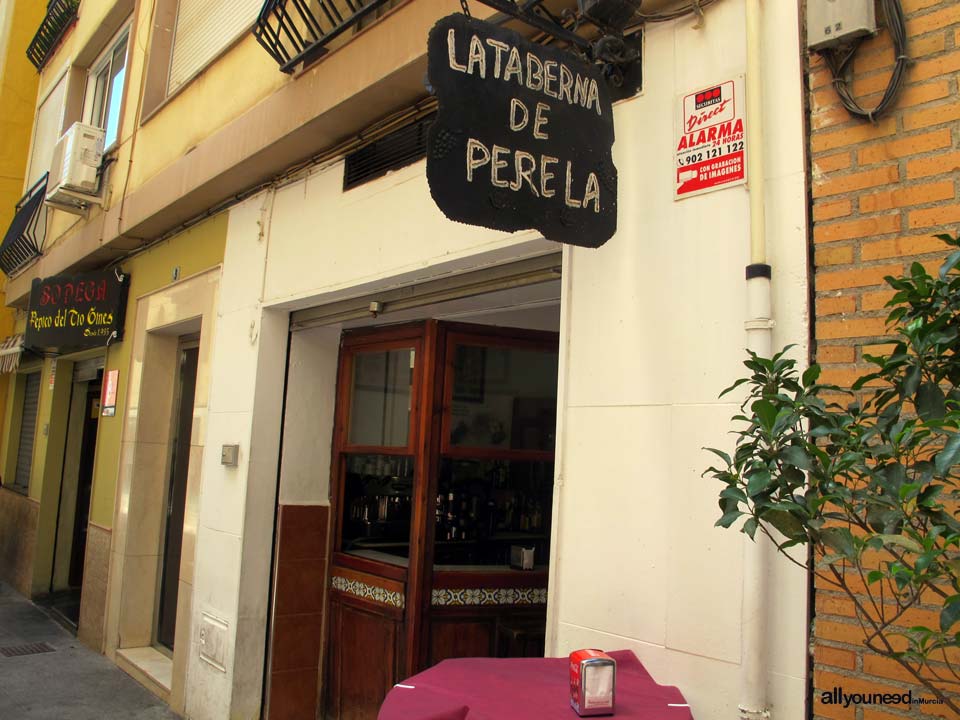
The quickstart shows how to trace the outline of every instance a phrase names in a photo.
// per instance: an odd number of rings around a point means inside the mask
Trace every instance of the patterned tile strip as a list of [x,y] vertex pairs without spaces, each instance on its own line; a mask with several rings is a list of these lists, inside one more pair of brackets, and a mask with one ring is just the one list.
[[544,588],[455,589],[445,588],[432,590],[431,602],[432,606],[463,606],[486,605],[529,605],[546,604],[548,591]]
[[400,592],[392,591],[356,580],[352,580],[339,576],[332,576],[332,587],[337,590],[351,595],[401,609],[404,608],[405,600],[404,595]]

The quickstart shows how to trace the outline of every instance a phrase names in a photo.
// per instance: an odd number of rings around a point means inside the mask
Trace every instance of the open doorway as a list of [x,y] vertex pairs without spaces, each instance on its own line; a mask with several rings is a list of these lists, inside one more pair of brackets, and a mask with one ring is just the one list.
[[60,488],[52,573],[48,603],[51,610],[60,622],[76,633],[79,621],[88,525],[93,480],[103,372],[103,356],[74,363],[69,415]]
[[173,652],[175,639],[184,518],[187,490],[193,417],[199,355],[199,336],[187,336],[180,339],[178,347],[178,373],[175,388],[175,400],[170,448],[169,475],[165,500],[165,531],[158,598],[157,643]]

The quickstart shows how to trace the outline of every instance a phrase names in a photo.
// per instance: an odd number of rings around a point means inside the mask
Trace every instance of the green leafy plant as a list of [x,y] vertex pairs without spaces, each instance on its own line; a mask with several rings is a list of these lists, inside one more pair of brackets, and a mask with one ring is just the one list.
[[736,417],[734,454],[708,447],[722,462],[703,473],[721,482],[719,526],[730,528],[736,523],[751,539],[764,534],[782,551],[799,544],[811,547],[806,562],[784,554],[851,599],[865,634],[865,647],[897,662],[947,706],[960,714],[956,692],[960,687],[960,485],[960,237],[938,235],[952,250],[934,278],[917,262],[906,277],[885,279],[895,292],[887,322],[892,337],[889,353],[864,357],[874,368],[857,379],[850,391],[820,383],[821,368],[815,364],[800,374],[787,349],[767,359],[751,353],[743,365],[750,371],[722,394],[744,387],[748,395]]

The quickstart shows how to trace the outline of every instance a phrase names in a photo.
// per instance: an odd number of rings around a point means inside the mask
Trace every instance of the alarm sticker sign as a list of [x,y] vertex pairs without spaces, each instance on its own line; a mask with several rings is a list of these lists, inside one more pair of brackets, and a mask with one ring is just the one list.
[[745,150],[745,108],[743,75],[730,80],[700,88],[679,98],[678,124],[675,151],[675,200],[745,183],[746,179]]

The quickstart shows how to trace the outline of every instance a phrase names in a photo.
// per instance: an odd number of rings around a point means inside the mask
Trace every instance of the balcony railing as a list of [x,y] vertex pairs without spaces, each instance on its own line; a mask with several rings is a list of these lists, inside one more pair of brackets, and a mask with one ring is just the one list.
[[26,194],[17,204],[15,216],[0,245],[0,268],[8,277],[12,277],[34,259],[40,256],[46,230],[46,213],[44,205],[48,176],[46,173]]
[[51,0],[48,5],[46,14],[37,32],[27,48],[27,57],[39,72],[42,69],[62,38],[66,31],[76,19],[80,0]]
[[290,73],[301,63],[307,64],[329,51],[329,44],[345,32],[355,27],[379,8],[386,7],[391,0],[285,0],[266,0],[253,29],[254,36],[280,66],[281,72]]

